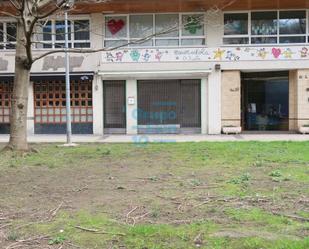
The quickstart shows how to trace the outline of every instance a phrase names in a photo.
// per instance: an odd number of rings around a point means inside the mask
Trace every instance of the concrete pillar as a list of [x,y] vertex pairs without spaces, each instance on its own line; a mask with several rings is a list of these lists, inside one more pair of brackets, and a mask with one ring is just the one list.
[[[104,34],[104,16],[100,13],[94,13],[90,15],[91,23],[90,22],[91,27],[90,28],[92,32],[90,32],[91,47],[94,49],[98,49],[102,48],[103,44]],[[101,56],[101,52],[96,54],[100,54]]]
[[137,100],[138,102],[137,95],[137,80],[132,79],[134,80],[127,80],[126,83],[126,126],[127,134],[132,135],[137,134],[138,132],[137,125]]
[[208,133],[211,134],[220,134],[221,132],[221,71],[219,70],[214,70],[209,74],[208,83]]
[[221,110],[221,114],[222,126],[226,126],[230,125],[237,126],[241,126],[241,80],[240,71],[223,71],[222,74],[221,98],[222,99],[221,103],[222,107]]
[[28,89],[28,102],[27,119],[27,131],[28,135],[33,135],[34,133],[34,95],[33,82],[30,82]]
[[205,17],[206,31],[207,46],[210,47],[216,47],[221,46],[222,42],[222,38],[224,34],[224,15],[222,11],[220,10],[208,10],[206,13]]
[[103,135],[103,123],[104,125],[103,118],[103,84],[102,79],[101,77],[96,75],[94,78],[93,83],[92,90],[93,88],[93,95],[92,93],[93,99],[93,133],[96,135]]
[[201,81],[201,133],[203,134],[207,134],[208,132],[208,103],[207,98],[208,100],[207,89],[208,79],[206,78],[202,78]]

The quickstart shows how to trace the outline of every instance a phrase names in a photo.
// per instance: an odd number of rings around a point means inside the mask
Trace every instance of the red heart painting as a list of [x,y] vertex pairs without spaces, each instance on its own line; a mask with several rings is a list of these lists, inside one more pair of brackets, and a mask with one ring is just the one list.
[[278,58],[281,54],[281,49],[279,48],[273,48],[272,51],[273,56],[276,58]]
[[125,22],[123,20],[119,19],[119,20],[118,20],[113,19],[109,20],[107,24],[108,28],[112,35],[114,35],[120,31],[125,25]]

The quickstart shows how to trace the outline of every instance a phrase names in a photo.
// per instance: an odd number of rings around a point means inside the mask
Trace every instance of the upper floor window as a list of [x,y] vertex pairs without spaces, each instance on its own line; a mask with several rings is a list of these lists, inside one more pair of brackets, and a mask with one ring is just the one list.
[[[35,39],[37,40],[36,44],[36,48],[42,49],[49,48],[65,48],[65,22],[62,20],[50,20],[52,21],[42,22],[39,26],[38,24],[37,30],[35,34]],[[68,22],[68,30],[69,48],[90,48],[90,24],[89,20],[72,20]]]
[[16,23],[12,22],[0,22],[0,48],[1,50],[6,49],[15,49],[16,43]]
[[224,33],[223,44],[270,44],[293,43],[306,43],[307,32],[306,11],[255,11],[257,12],[241,13],[225,13],[224,18]]
[[248,13],[233,13],[229,14],[225,14],[224,17],[224,36],[228,37],[224,39],[224,43],[231,44],[247,44],[249,41],[248,35],[249,31],[248,20]]
[[[65,22],[62,20],[52,20],[50,21],[42,22],[37,25],[33,38],[36,48],[40,49],[51,48],[64,48],[65,44]],[[74,48],[90,48],[90,20],[73,20],[69,21],[69,47]],[[16,45],[16,23],[12,22],[0,22],[0,49],[15,49]]]
[[[130,44],[129,46],[147,47],[156,46],[200,46],[205,45],[205,39],[204,14],[137,14],[135,15],[120,15],[116,16],[114,15],[105,17],[105,36],[104,47],[115,47],[128,44],[136,41],[136,44]],[[145,38],[149,38],[142,42],[138,41]]]

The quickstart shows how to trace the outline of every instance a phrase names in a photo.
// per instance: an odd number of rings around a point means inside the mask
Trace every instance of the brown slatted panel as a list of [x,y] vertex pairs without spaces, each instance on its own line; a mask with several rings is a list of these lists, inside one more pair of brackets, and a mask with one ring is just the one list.
[[104,81],[104,128],[126,128],[126,112],[125,87],[125,81]]
[[[66,122],[66,103],[65,82],[61,80],[47,80],[49,81],[42,80],[34,83],[34,91],[35,123],[40,124],[60,124]],[[93,121],[92,87],[92,81],[71,81],[71,105],[72,123],[92,123]]]
[[0,123],[10,124],[10,118],[11,100],[12,93],[13,89],[13,85],[12,82],[5,81],[1,81],[0,79]]

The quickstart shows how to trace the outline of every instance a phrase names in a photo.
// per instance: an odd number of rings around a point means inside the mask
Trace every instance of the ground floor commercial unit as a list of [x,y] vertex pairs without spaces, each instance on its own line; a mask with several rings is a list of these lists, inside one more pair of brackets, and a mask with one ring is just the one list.
[[[223,126],[231,126],[242,127],[242,131],[297,131],[300,126],[309,124],[309,69],[251,70],[224,70],[218,66],[211,69],[165,70],[120,71],[74,72],[71,76],[71,106],[73,134],[94,134],[98,135],[109,134],[220,134]],[[64,73],[32,73],[29,89],[28,134],[64,134],[66,130],[65,83]],[[13,75],[0,75],[0,133],[9,133],[9,120]]]

